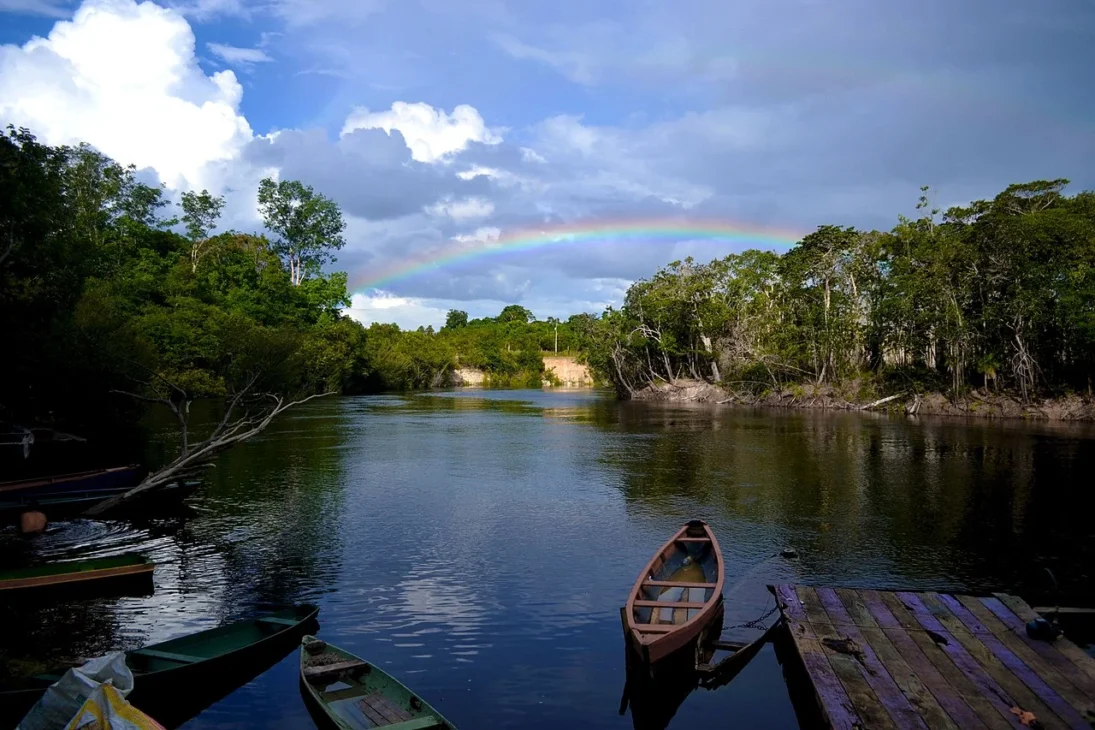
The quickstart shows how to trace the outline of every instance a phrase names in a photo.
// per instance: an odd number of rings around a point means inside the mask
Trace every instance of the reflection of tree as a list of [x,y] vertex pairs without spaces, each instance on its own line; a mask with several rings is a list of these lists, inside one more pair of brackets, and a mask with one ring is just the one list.
[[[1066,568],[1077,565],[1075,549],[1094,551],[1091,528],[1078,516],[1091,514],[1095,493],[1075,488],[1095,466],[1095,455],[1080,443],[1044,438],[1027,427],[947,421],[904,421],[858,414],[758,411],[682,405],[626,404],[617,410],[618,421],[605,427],[627,433],[627,438],[609,441],[602,451],[601,464],[621,474],[624,499],[641,514],[655,513],[676,519],[698,514],[739,533],[745,525],[760,526],[773,550],[788,542],[801,548],[805,568],[815,580],[868,583],[898,578],[905,582],[938,585],[946,574],[973,588],[996,589],[1022,580],[1040,560]],[[1074,574],[1072,583],[1079,588],[1081,576]]]

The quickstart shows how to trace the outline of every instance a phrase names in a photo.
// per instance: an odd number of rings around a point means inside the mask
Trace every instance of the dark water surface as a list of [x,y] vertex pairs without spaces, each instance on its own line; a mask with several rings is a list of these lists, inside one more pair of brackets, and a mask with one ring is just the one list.
[[[79,656],[146,644],[239,618],[273,603],[319,603],[320,636],[377,664],[409,684],[461,728],[628,728],[633,721],[617,714],[625,676],[618,608],[642,566],[673,530],[693,515],[710,521],[726,553],[727,627],[757,618],[773,606],[764,584],[783,581],[854,586],[1016,592],[1032,599],[1045,594],[1044,567],[1051,567],[1069,597],[1092,599],[1091,572],[1095,563],[1095,434],[1090,429],[998,422],[892,419],[864,414],[781,412],[621,403],[591,392],[509,391],[317,401],[285,416],[266,435],[223,456],[186,516],[146,522],[70,522],[30,542],[5,537],[5,555],[28,550],[37,558],[143,550],[156,561],[155,596],[75,602],[19,615],[5,626],[0,648],[15,656],[35,652]],[[796,719],[775,653],[769,646],[730,685],[713,691],[698,689],[686,699],[669,727],[721,725],[795,727]],[[187,728],[311,728],[298,691],[295,654],[189,722]],[[751,639],[756,630],[727,628],[726,639]],[[786,545],[799,549],[798,561],[772,557]]]

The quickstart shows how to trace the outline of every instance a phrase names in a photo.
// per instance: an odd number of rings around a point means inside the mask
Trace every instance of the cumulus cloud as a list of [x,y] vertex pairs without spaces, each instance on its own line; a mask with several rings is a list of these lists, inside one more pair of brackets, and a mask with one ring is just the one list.
[[46,38],[36,37],[21,46],[0,46],[0,120],[29,128],[49,144],[70,144],[86,141],[121,162],[154,168],[164,182],[173,187],[204,184],[203,169],[207,163],[230,159],[253,137],[248,121],[238,112],[243,90],[232,71],[220,71],[208,77],[199,67],[194,54],[195,40],[189,25],[177,12],[146,2],[138,4],[132,0],[86,0],[70,21],[58,22]]
[[260,48],[248,48],[210,42],[206,44],[209,51],[227,63],[248,66],[257,63],[273,62],[273,59]]
[[487,127],[482,117],[474,107],[464,104],[456,106],[451,114],[424,103],[408,103],[397,100],[388,111],[372,112],[365,108],[357,108],[348,117],[342,129],[343,136],[359,129],[381,129],[390,134],[394,129],[401,133],[415,160],[421,162],[434,162],[443,161],[454,153],[464,150],[471,141],[489,145],[501,143],[501,136]]
[[431,206],[427,209],[432,215],[447,216],[458,222],[490,216],[494,211],[494,204],[488,200],[478,197],[471,197],[458,200],[444,200]]
[[497,244],[501,234],[501,229],[493,226],[478,227],[474,232],[466,234],[458,234],[451,237],[452,240],[462,243],[481,245],[487,247]]

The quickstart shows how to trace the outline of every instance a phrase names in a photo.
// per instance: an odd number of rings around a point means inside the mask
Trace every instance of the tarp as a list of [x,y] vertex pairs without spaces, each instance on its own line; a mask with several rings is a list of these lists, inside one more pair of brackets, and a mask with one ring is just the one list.
[[116,652],[90,660],[79,667],[69,669],[62,678],[48,689],[19,725],[17,730],[92,730],[163,730],[161,726],[128,703],[124,698],[133,690],[134,678],[125,661],[125,652]]

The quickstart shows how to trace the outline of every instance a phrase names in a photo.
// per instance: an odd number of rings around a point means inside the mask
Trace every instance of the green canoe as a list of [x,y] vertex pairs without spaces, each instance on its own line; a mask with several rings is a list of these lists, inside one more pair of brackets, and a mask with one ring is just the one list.
[[380,727],[396,730],[453,729],[452,724],[397,680],[378,668],[351,654],[309,635],[302,639],[300,665],[302,691],[319,714],[315,715],[318,724],[336,727],[342,730],[364,730]]
[[[303,604],[126,652],[126,662],[134,676],[134,689],[127,699],[130,703],[169,726],[177,726],[208,704],[209,698],[223,695],[254,677],[256,671],[263,671],[292,651],[306,633],[314,630],[319,607]],[[13,726],[40,697],[48,686],[60,679],[66,668],[59,669],[0,686],[0,727]]]
[[93,581],[99,583],[112,580],[131,579],[137,576],[150,576],[154,569],[154,564],[140,554],[130,553],[122,555],[56,563],[10,570],[0,571],[0,592],[41,588]]

